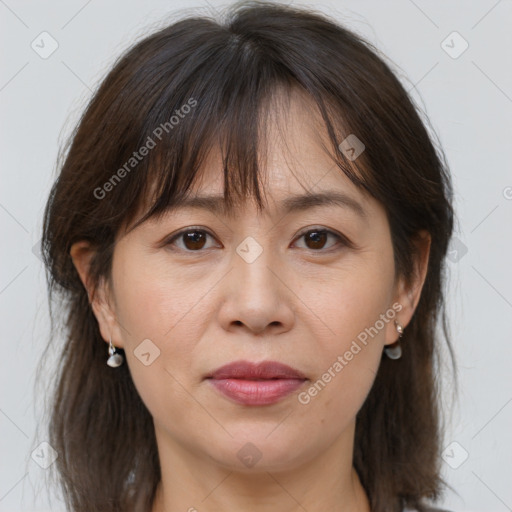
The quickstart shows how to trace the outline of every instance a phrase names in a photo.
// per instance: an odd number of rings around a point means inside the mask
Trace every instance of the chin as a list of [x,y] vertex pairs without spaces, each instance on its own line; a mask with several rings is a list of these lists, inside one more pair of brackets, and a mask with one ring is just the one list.
[[304,445],[304,439],[308,437],[303,433],[295,437],[283,429],[279,436],[276,431],[283,426],[278,426],[276,430],[272,431],[277,425],[275,423],[271,429],[256,427],[235,434],[231,431],[233,437],[225,440],[224,446],[216,445],[215,453],[211,453],[211,445],[209,450],[211,457],[221,466],[232,471],[245,472],[281,471],[295,468],[306,462],[312,457],[318,452],[318,448]]

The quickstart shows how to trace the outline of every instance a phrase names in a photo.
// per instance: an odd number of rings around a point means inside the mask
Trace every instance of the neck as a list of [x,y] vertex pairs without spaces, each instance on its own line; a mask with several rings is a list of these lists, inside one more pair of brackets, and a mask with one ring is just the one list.
[[[240,479],[229,475],[212,487],[209,493],[196,494],[196,499],[192,498],[193,493],[182,488],[181,492],[176,489],[166,490],[161,481],[158,487],[151,512],[171,512],[180,510],[190,512],[210,512],[242,510],[250,510],[256,512],[266,512],[275,511],[277,507],[284,512],[314,512],[328,510],[335,512],[371,512],[368,498],[354,469],[349,488],[344,492],[335,490],[328,496],[324,496],[315,502],[298,489],[298,485],[283,485],[280,477],[269,473],[266,482],[257,477],[249,477],[249,482],[240,485]],[[311,495],[315,492],[310,486]],[[220,486],[223,490],[219,491]]]
[[278,470],[270,468],[256,470],[256,466],[249,471],[243,471],[227,468],[189,452],[183,446],[172,443],[156,430],[161,463],[162,477],[157,489],[152,512],[171,512],[175,511],[202,512],[249,510],[256,512],[273,512],[277,510],[284,512],[311,512],[327,510],[335,512],[370,512],[369,500],[352,463],[353,436],[343,436],[323,454],[292,468]]

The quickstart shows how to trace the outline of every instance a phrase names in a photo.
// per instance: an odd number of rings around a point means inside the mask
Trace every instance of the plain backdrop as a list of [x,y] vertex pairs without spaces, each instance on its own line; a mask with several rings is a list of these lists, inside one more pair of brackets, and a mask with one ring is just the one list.
[[[444,406],[450,413],[443,453],[443,474],[454,490],[447,492],[442,506],[455,511],[503,512],[512,510],[511,462],[512,458],[512,384],[511,380],[512,338],[512,274],[510,270],[512,211],[512,56],[512,2],[508,0],[452,1],[396,0],[330,1],[313,5],[368,39],[386,55],[415,101],[429,118],[448,159],[456,194],[457,230],[449,258],[448,307],[452,338],[459,370],[460,392],[457,400]],[[113,62],[126,48],[183,9],[209,15],[228,3],[147,0],[143,2],[83,0],[37,2],[0,0],[0,36],[3,50],[0,77],[0,102],[2,125],[0,141],[1,168],[0,213],[2,256],[0,268],[1,347],[0,402],[0,511],[65,511],[57,496],[50,503],[43,479],[44,473],[32,451],[45,442],[38,410],[42,399],[33,391],[36,366],[47,341],[49,326],[44,269],[38,253],[43,209],[55,174],[57,152],[72,129],[88,99]]]

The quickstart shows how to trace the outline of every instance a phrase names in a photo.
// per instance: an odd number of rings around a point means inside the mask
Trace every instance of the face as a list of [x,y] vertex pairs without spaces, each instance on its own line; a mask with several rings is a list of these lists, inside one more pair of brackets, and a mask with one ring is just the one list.
[[[398,339],[394,318],[405,326],[413,313],[415,298],[396,280],[390,231],[384,207],[355,187],[325,153],[318,138],[319,130],[311,122],[311,113],[295,99],[290,105],[282,133],[273,125],[265,174],[266,208],[261,214],[249,199],[230,215],[212,208],[184,207],[144,224],[120,237],[114,251],[111,288],[107,307],[94,306],[103,337],[125,350],[127,363],[139,394],[153,417],[159,446],[182,451],[231,469],[248,470],[246,455],[260,457],[258,469],[292,468],[309,462],[351,435],[354,419],[374,381],[384,346]],[[253,378],[208,378],[220,367],[236,361],[254,362],[275,361],[297,370],[297,375],[255,382]],[[190,195],[222,195],[220,156],[212,154]],[[337,193],[345,197],[345,202],[286,208],[285,200],[305,194]]]

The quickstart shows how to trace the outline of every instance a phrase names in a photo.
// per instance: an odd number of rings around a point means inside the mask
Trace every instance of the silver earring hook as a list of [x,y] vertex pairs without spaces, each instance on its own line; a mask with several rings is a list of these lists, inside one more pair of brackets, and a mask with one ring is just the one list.
[[395,320],[394,319],[395,326],[399,336],[396,342],[390,345],[384,347],[384,351],[385,355],[389,358],[395,360],[401,358],[402,354],[401,340],[404,330],[402,325]]

